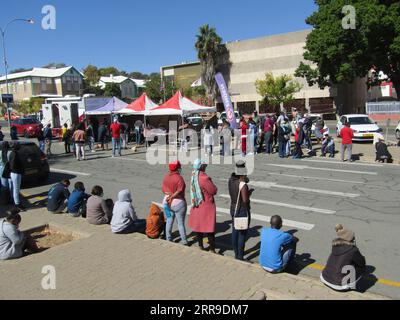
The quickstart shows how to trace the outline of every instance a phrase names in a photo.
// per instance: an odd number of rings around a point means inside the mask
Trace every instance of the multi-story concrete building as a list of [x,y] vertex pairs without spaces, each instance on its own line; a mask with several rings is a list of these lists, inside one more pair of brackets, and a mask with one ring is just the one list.
[[[16,73],[8,75],[9,92],[14,95],[14,101],[19,102],[37,96],[53,96],[79,95],[83,88],[83,75],[78,70],[71,66],[68,67],[55,69],[43,68],[34,68],[29,71]],[[5,75],[0,78],[0,93],[5,93],[7,92]]]
[[[260,113],[276,111],[273,107],[264,104],[261,97],[256,91],[255,82],[259,79],[264,79],[267,72],[271,72],[275,77],[284,74],[293,76],[301,61],[304,61],[303,55],[307,36],[312,30],[301,31],[246,40],[230,42],[226,43],[227,53],[223,60],[223,64],[219,68],[226,80],[235,109],[245,113],[250,113],[257,109]],[[358,80],[352,85],[343,85],[322,90],[317,86],[309,86],[304,78],[295,78],[302,86],[302,90],[295,95],[295,100],[283,107],[288,111],[292,106],[308,112],[329,114],[361,111],[365,104],[367,97],[367,88],[364,80]],[[161,67],[161,75],[166,78],[172,76],[178,88],[189,85],[200,78],[201,68],[199,61],[192,63]],[[218,109],[223,110],[222,104],[218,103]]]

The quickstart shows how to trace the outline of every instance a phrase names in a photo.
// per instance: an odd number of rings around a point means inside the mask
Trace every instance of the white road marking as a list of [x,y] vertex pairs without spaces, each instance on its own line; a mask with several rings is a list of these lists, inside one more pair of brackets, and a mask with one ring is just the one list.
[[[152,203],[156,205],[161,209],[163,209],[163,204],[161,203],[154,202]],[[190,212],[191,206],[187,206],[187,211],[186,215],[190,215]],[[222,215],[217,214],[217,216],[221,217]]]
[[130,161],[145,162],[147,162],[147,160],[143,159],[128,158],[126,157],[110,157],[109,159],[125,160]]
[[326,160],[321,160],[305,159],[301,159],[301,161],[308,162],[322,163],[341,164],[345,164],[353,166],[353,165],[362,166],[379,167],[383,167],[383,165],[381,164],[373,164],[354,162],[353,163],[347,162],[336,161]]
[[292,190],[296,190],[305,192],[316,193],[335,196],[351,198],[355,198],[360,196],[359,194],[349,193],[340,192],[325,190],[318,189],[314,189],[299,187],[282,185],[275,183],[271,182],[257,181],[252,181],[248,184],[252,186],[268,189],[273,188],[287,189]]
[[263,165],[270,166],[280,167],[292,169],[303,170],[305,169],[310,170],[328,171],[335,172],[352,173],[357,174],[374,175],[378,175],[377,174],[376,172],[358,171],[350,170],[334,169],[328,168],[312,167],[304,165],[284,165],[272,164],[268,164],[264,163]]
[[51,172],[64,173],[76,175],[87,176],[91,176],[91,174],[89,173],[78,172],[76,171],[71,171],[62,169],[52,168],[51,166],[50,170]]
[[286,174],[276,173],[267,172],[264,174],[271,175],[282,176],[287,177],[294,178],[318,180],[328,181],[335,182],[347,183],[356,184],[364,184],[366,183],[361,181],[343,180],[339,179],[335,179],[320,177],[303,176]]
[[[287,227],[292,227],[308,231],[312,230],[315,226],[314,224],[305,223],[292,220],[284,219],[283,221],[283,225]],[[252,220],[255,220],[269,223],[271,218],[270,216],[267,216],[255,213],[251,213],[251,216]],[[230,209],[222,208],[217,207],[217,212],[226,214],[230,216]],[[162,204],[154,202],[154,204],[155,204],[161,208],[162,208]],[[188,206],[188,216],[190,213],[190,206]],[[217,215],[217,216],[222,217],[222,215],[218,214]]]
[[[265,204],[275,206],[284,207],[299,210],[310,212],[321,213],[321,214],[332,215],[336,213],[336,211],[311,207],[294,205],[291,204],[272,201],[256,199],[252,198],[251,201],[253,203]],[[230,196],[225,194],[218,195],[223,198],[230,199]]]

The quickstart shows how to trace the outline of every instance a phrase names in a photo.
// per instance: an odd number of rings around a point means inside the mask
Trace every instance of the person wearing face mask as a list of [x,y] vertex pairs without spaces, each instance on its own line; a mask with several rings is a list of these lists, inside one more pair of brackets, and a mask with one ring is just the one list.
[[200,159],[197,159],[194,163],[193,168],[194,170],[192,174],[190,189],[191,195],[191,207],[189,219],[189,225],[196,234],[200,249],[204,251],[203,242],[204,235],[208,235],[209,245],[209,251],[215,254],[215,241],[216,219],[216,206],[214,198],[218,190],[217,188],[211,179],[205,172],[207,164]]
[[103,195],[104,197],[103,188],[100,186],[94,186],[92,190],[92,196],[88,198],[87,203],[86,216],[88,223],[95,225],[109,224],[112,218],[112,210],[113,210],[112,206],[107,204],[107,200],[104,200]]
[[187,204],[185,198],[185,193],[186,185],[181,173],[181,164],[178,160],[169,164],[169,172],[164,178],[162,186],[162,191],[165,195],[163,203],[167,217],[166,230],[166,238],[168,241],[172,241],[172,229],[175,218],[177,219],[178,228],[182,243],[186,246],[188,244],[187,239],[185,225],[185,220],[187,208]]

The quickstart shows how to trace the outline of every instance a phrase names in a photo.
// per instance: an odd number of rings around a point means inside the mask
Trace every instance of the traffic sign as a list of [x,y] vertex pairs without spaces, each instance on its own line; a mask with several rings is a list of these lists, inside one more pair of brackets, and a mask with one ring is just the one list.
[[1,98],[2,103],[13,103],[14,99],[13,101],[13,95],[11,94],[3,94],[2,93]]

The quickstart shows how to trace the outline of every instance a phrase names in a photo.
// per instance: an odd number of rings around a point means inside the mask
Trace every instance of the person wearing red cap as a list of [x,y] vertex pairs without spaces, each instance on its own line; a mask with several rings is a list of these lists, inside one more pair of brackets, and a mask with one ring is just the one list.
[[172,241],[172,229],[175,218],[176,217],[181,240],[184,245],[188,245],[185,226],[185,220],[187,208],[185,197],[185,193],[186,185],[184,180],[180,173],[181,173],[181,164],[178,160],[169,164],[169,173],[165,177],[162,186],[162,192],[166,195],[163,201],[163,205],[168,207],[169,215],[166,213],[167,217],[166,230],[166,238],[168,241]]

